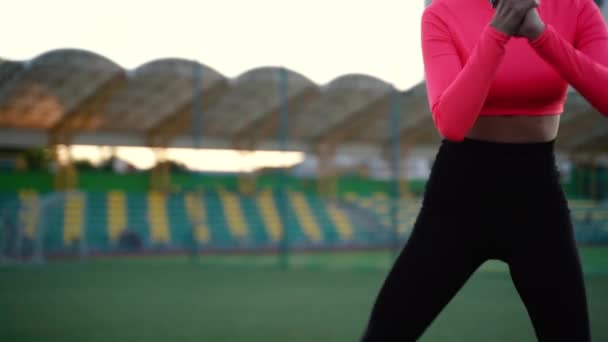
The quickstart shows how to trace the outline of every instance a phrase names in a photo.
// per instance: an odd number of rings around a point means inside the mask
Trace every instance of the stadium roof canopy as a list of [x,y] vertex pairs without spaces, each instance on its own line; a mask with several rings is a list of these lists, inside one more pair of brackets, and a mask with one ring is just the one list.
[[[399,91],[387,82],[370,76],[354,74],[342,76],[325,85],[318,85],[296,72],[275,67],[265,67],[251,70],[235,78],[228,78],[212,68],[196,62],[182,59],[164,59],[152,61],[133,70],[125,70],[109,59],[91,52],[79,50],[54,50],[24,62],[0,61],[0,146],[43,146],[51,144],[78,144],[260,149],[279,149],[282,127],[288,140],[288,149],[318,152],[319,148],[349,147],[387,151],[392,137],[399,136],[402,145],[439,143],[440,139],[433,126],[427,103],[425,85],[421,83],[406,91]],[[560,147],[569,151],[608,152],[608,123],[578,93],[570,92],[558,142]],[[287,124],[280,120],[283,110],[288,114]],[[193,110],[201,115],[192,116]]]

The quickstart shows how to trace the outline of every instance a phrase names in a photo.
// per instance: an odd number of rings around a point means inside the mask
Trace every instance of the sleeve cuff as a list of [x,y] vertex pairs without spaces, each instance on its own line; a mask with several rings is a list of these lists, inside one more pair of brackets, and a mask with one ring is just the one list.
[[541,34],[540,36],[533,40],[529,41],[530,45],[535,48],[539,47],[540,46],[548,39],[550,34],[555,29],[549,24],[545,24],[545,28]]
[[505,44],[510,40],[511,36],[498,30],[492,26],[491,25],[487,25],[485,29],[485,33],[496,40],[498,42],[504,45]]

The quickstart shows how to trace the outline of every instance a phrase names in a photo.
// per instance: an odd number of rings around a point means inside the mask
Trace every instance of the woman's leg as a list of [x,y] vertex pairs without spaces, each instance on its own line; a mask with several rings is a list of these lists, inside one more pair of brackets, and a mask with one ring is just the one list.
[[552,210],[542,210],[536,213],[536,218],[529,220],[535,224],[523,225],[522,229],[516,228],[519,238],[512,248],[512,256],[509,261],[511,276],[529,314],[539,341],[573,341],[582,342],[591,341],[584,281],[567,205],[564,200]]
[[394,264],[380,291],[373,308],[370,320],[362,341],[414,341],[418,339],[433,320],[463,285],[471,275],[483,262],[482,253],[477,252],[479,235],[474,227],[457,223],[463,221],[462,214],[455,213],[437,212],[423,208],[419,215],[409,240]]

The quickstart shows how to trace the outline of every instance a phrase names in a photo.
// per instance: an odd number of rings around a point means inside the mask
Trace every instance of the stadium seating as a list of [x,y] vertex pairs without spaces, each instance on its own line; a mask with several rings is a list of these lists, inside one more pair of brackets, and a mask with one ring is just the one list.
[[575,228],[576,237],[579,242],[592,244],[597,243],[608,243],[608,202],[598,203],[586,200],[571,200],[570,205],[571,213]]
[[83,195],[79,193],[74,193],[66,196],[64,208],[65,211],[64,218],[63,240],[65,245],[71,245],[80,241],[83,236],[83,229],[85,213],[84,210],[84,204],[85,200]]
[[313,213],[310,204],[305,195],[300,193],[290,192],[289,195],[289,199],[290,203],[293,208],[295,215],[297,221],[307,240],[313,243],[319,243],[323,240],[323,236],[318,221],[317,223],[318,218]]
[[256,204],[260,211],[264,226],[265,226],[268,238],[271,243],[276,243],[282,239],[282,226],[281,219],[278,212],[272,192],[267,189],[257,196],[256,200]]
[[126,230],[127,221],[126,196],[124,192],[120,191],[110,191],[107,195],[107,216],[108,222],[107,226],[108,230],[109,238],[112,243],[116,243],[118,240],[122,231]]
[[150,237],[152,242],[158,244],[168,243],[170,240],[170,232],[169,221],[167,215],[167,198],[165,194],[155,191],[151,191],[148,195],[148,212],[147,210],[150,232]]
[[[358,207],[360,210],[367,211],[376,218],[379,225],[387,229],[392,226],[391,206],[392,201],[388,195],[384,193],[375,193],[370,196],[363,196],[353,193],[347,193],[345,197],[346,201]],[[401,235],[408,234],[414,224],[420,205],[420,200],[415,198],[410,199],[400,199],[396,201],[397,234]]]
[[35,191],[29,190],[24,190],[19,193],[19,199],[23,209],[19,211],[19,221],[23,228],[23,232],[26,237],[33,239],[36,233],[36,228],[38,224],[39,214],[39,200],[38,195]]
[[189,222],[191,223],[193,233],[197,243],[202,244],[208,244],[211,240],[211,229],[208,223],[208,218],[207,211],[204,205],[202,196],[198,196],[193,193],[187,193],[184,197],[185,204]]
[[239,196],[227,191],[221,190],[220,189],[219,194],[224,210],[227,226],[229,229],[232,236],[235,240],[242,241],[247,238],[249,229],[245,215],[242,209],[242,205]]
[[[420,207],[420,199],[401,199],[394,201],[385,193],[378,192],[365,195],[349,192],[341,199],[322,198],[310,193],[299,191],[280,192],[276,190],[266,189],[254,195],[243,195],[220,188],[192,192],[164,193],[155,191],[145,192],[128,192],[116,190],[103,192],[42,193],[26,190],[15,193],[0,193],[0,221],[4,248],[15,248],[16,237],[8,227],[18,227],[22,233],[21,238],[26,241],[35,239],[40,228],[44,230],[44,250],[48,253],[90,251],[109,252],[121,249],[121,240],[128,233],[142,240],[143,248],[150,250],[182,250],[197,246],[201,249],[277,248],[286,232],[289,245],[301,248],[371,246],[406,240]],[[577,239],[582,243],[608,243],[608,202],[600,203],[588,200],[570,200],[570,206]],[[289,227],[284,233],[283,224]],[[396,219],[396,231],[392,219]]]

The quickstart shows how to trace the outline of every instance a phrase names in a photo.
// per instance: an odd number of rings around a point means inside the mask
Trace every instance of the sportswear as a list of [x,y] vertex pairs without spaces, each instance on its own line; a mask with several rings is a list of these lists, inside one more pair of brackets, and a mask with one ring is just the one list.
[[539,14],[546,26],[542,34],[534,40],[506,35],[490,25],[495,11],[488,0],[436,0],[423,11],[421,23],[422,48],[429,105],[438,131],[448,140],[462,141],[479,116],[506,115],[557,115],[563,112],[569,83],[600,112],[608,115],[608,31],[600,10],[593,0],[543,0],[538,8]]
[[[591,340],[589,319],[584,279],[567,201],[561,185],[554,150],[555,141],[535,143],[505,143],[476,140],[466,138],[461,142],[443,140],[435,159],[425,190],[422,206],[406,244],[396,259],[377,296],[361,341],[366,342],[416,342],[477,269],[488,260],[501,260],[508,265],[512,280],[524,304],[534,329],[523,332],[531,341],[533,333],[540,342],[568,341],[587,342]],[[475,300],[490,301],[500,293],[477,293]],[[473,328],[477,322],[471,318],[464,330]],[[476,311],[471,317],[483,315]],[[498,320],[494,327],[498,327],[502,324]]]

